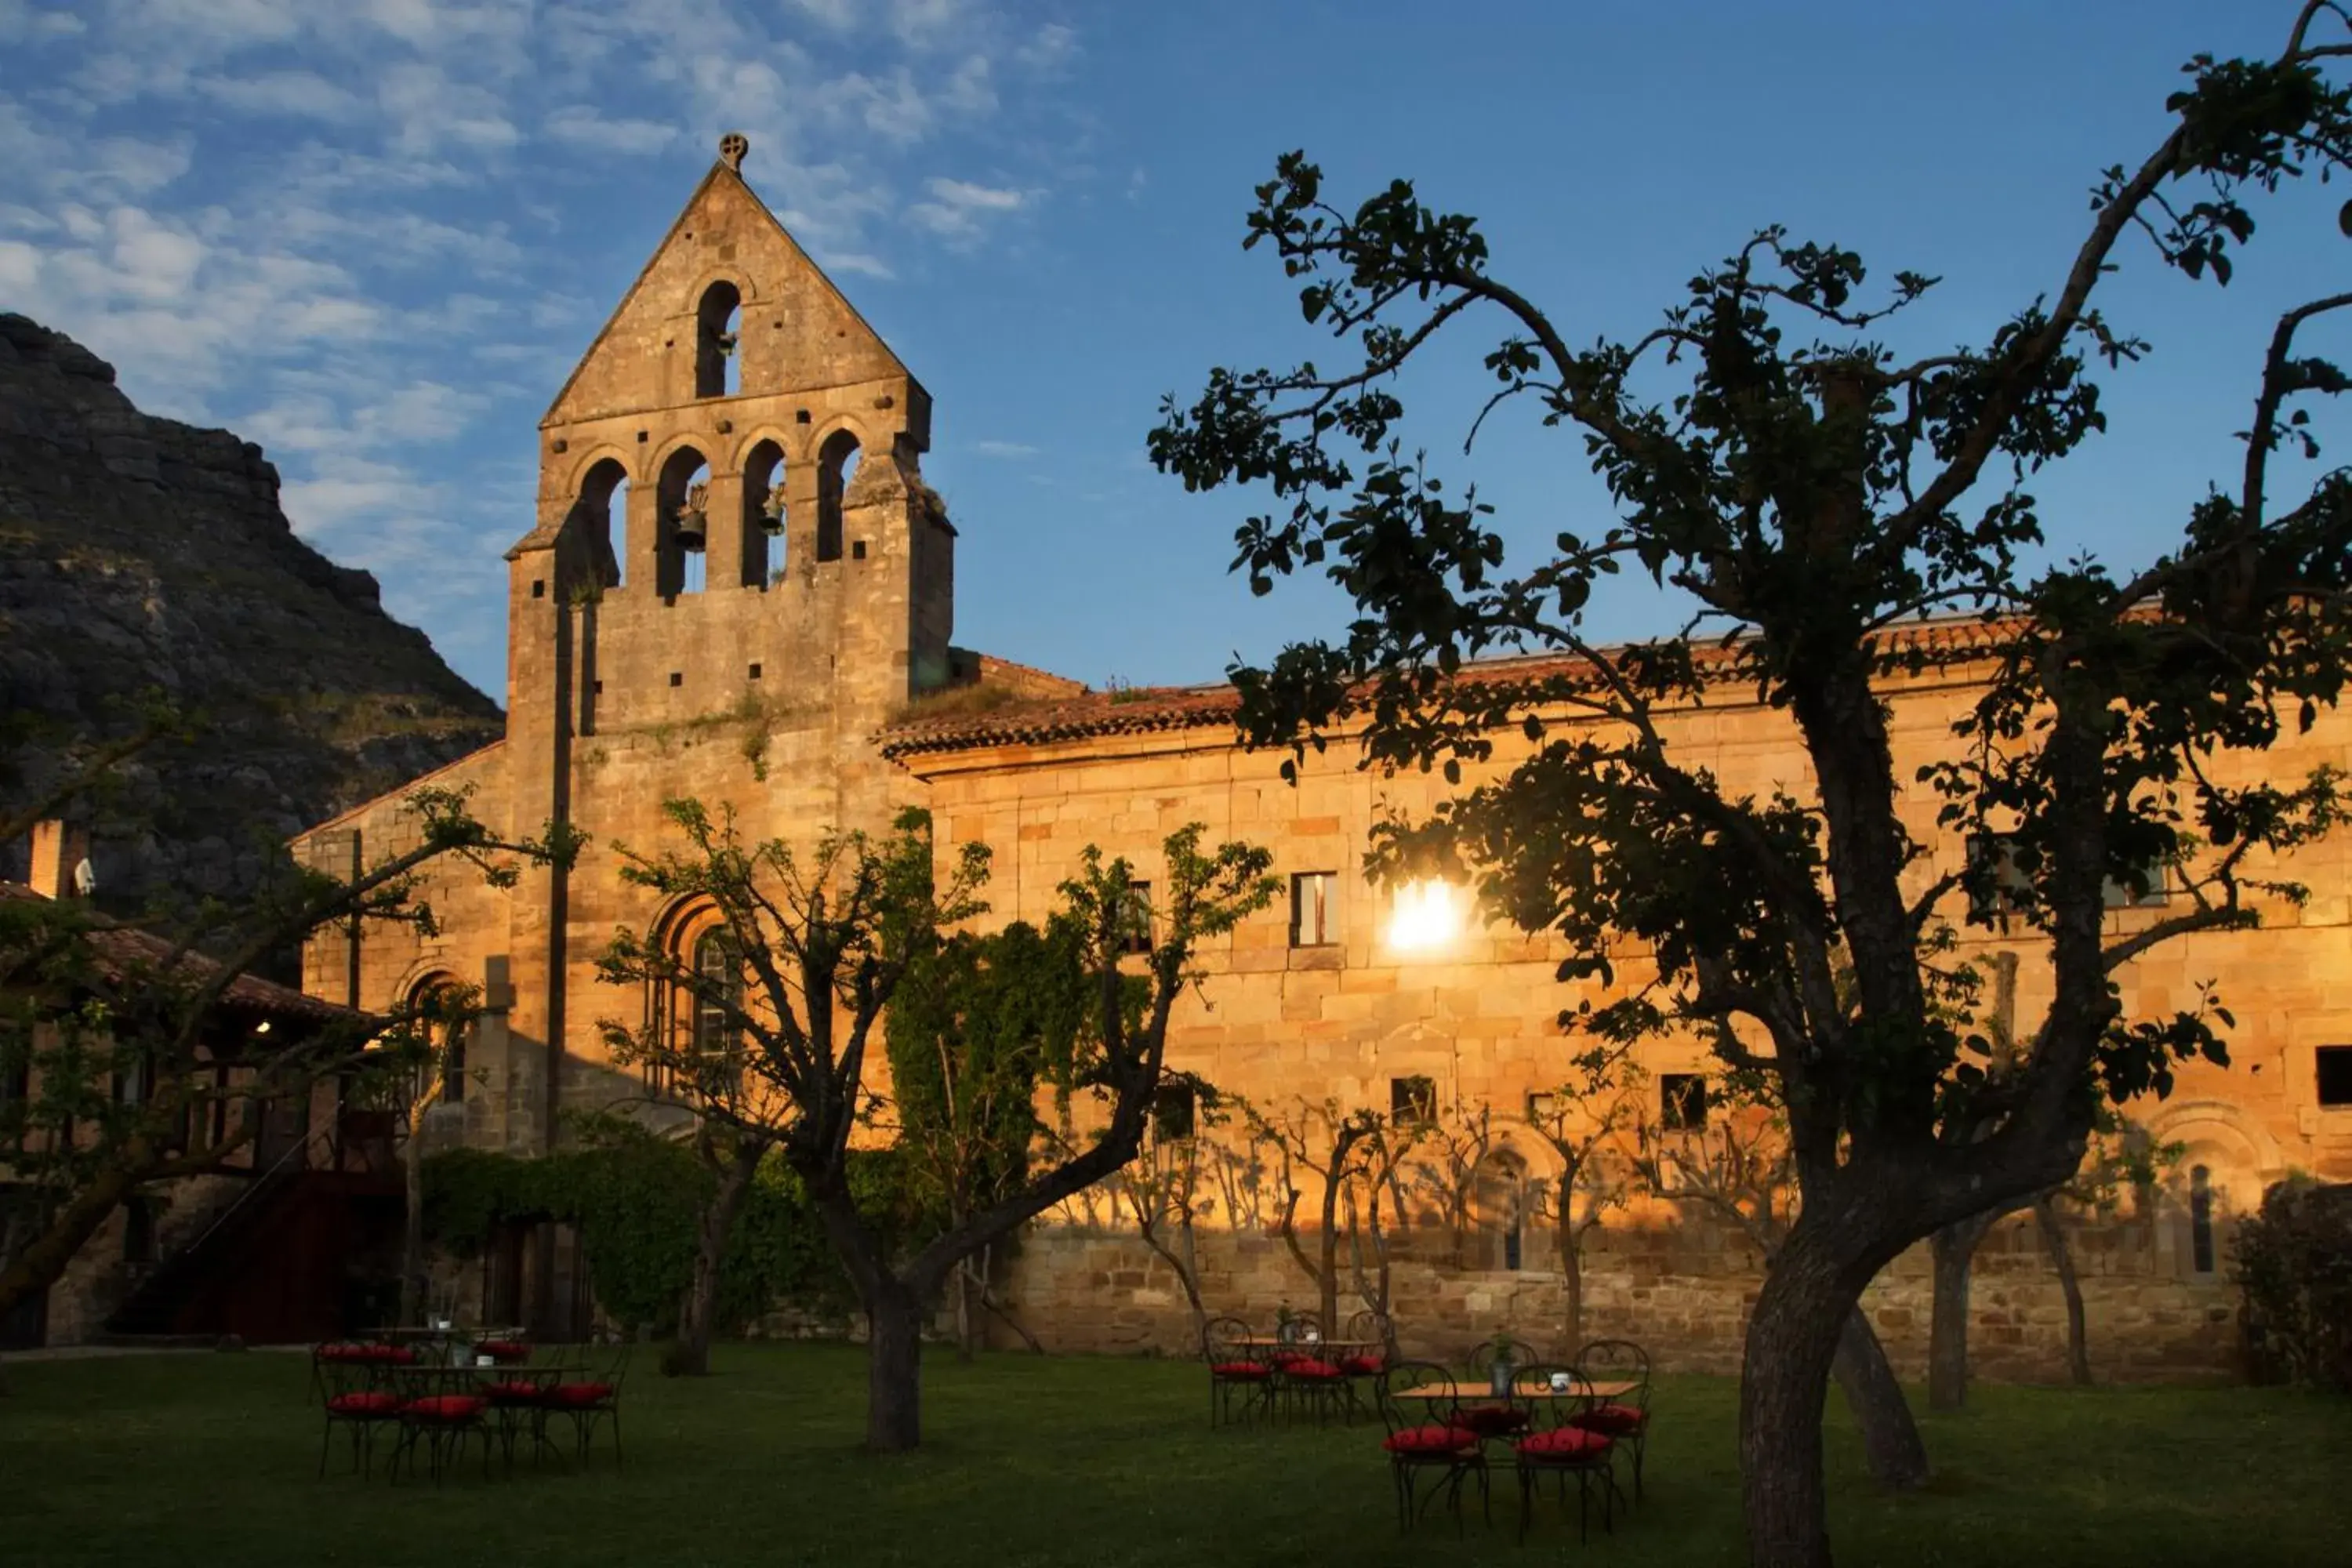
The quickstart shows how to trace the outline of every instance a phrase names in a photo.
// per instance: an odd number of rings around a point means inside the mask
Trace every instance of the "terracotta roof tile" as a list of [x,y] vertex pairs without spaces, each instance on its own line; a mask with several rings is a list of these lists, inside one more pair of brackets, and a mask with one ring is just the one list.
[[[248,973],[238,973],[221,995],[224,1006],[275,1019],[326,1024],[348,1020],[364,1020],[367,1015]],[[87,939],[110,979],[118,979],[133,966],[159,964],[170,957],[173,944],[150,932],[122,925],[103,925],[90,931]],[[191,978],[203,978],[216,971],[215,962],[198,952],[183,953],[179,962]],[[0,900],[39,900],[46,897],[29,885],[0,880]]]
[[[885,757],[895,759],[916,754],[1003,745],[1051,743],[1103,736],[1171,731],[1233,723],[1238,711],[1238,694],[1229,683],[1190,687],[1144,688],[1013,703],[982,712],[911,719],[885,728],[875,737]],[[1970,658],[1991,651],[2001,640],[2000,629],[1974,617],[1951,617],[1913,623],[1886,633],[1887,651]],[[1589,671],[1587,661],[1570,656],[1538,655],[1482,660],[1464,667],[1462,679],[1480,681],[1535,680]],[[1727,679],[1733,674],[1736,649],[1717,645],[1700,647],[1700,664],[1713,679]]]

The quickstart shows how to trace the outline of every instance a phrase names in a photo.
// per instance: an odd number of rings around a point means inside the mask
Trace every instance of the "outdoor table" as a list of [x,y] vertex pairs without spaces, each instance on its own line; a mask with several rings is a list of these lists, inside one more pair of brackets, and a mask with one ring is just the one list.
[[1253,1349],[1286,1349],[1314,1354],[1328,1353],[1339,1356],[1368,1352],[1383,1349],[1383,1342],[1376,1340],[1322,1339],[1312,1341],[1281,1339],[1276,1336],[1249,1335],[1236,1337],[1225,1342]]
[[[1621,1398],[1635,1391],[1639,1384],[1629,1381],[1571,1381],[1567,1389],[1556,1389],[1548,1383],[1517,1382],[1512,1386],[1512,1397],[1605,1401]],[[1400,1401],[1486,1400],[1494,1397],[1489,1381],[1468,1379],[1429,1383],[1391,1392],[1391,1398]]]

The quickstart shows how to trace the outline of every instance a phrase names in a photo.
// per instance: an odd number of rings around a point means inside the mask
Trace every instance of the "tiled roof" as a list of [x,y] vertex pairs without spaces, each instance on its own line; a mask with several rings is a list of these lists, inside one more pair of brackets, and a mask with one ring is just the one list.
[[[1014,744],[1042,744],[1104,736],[1172,731],[1233,723],[1238,711],[1238,693],[1228,683],[1189,687],[1143,688],[1012,703],[982,712],[913,719],[884,728],[876,737],[884,756],[896,759],[915,754]],[[2002,639],[2001,628],[1973,617],[1914,622],[1883,635],[1883,652],[1893,657],[1915,653],[1948,659],[1979,657],[1991,651]],[[1574,656],[1541,655],[1481,660],[1464,667],[1459,679],[1482,682],[1510,682],[1592,676],[1589,662]],[[1697,660],[1711,679],[1728,679],[1736,674],[1737,646],[1700,645]]]
[[[238,973],[223,992],[221,1005],[240,1012],[273,1019],[326,1024],[366,1018],[364,1014],[248,973]],[[102,925],[89,932],[87,939],[110,979],[118,979],[133,967],[159,965],[170,957],[173,944],[150,932],[123,925]],[[179,959],[184,973],[196,980],[210,976],[218,966],[201,953],[186,952]],[[34,888],[19,883],[0,880],[0,900],[37,900],[45,897]]]

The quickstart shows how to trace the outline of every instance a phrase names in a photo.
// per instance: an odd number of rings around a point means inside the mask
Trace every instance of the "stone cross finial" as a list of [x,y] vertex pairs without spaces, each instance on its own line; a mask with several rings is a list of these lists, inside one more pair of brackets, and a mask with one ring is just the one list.
[[730,132],[722,135],[719,143],[719,156],[730,170],[739,174],[744,158],[749,151],[749,139],[740,132]]

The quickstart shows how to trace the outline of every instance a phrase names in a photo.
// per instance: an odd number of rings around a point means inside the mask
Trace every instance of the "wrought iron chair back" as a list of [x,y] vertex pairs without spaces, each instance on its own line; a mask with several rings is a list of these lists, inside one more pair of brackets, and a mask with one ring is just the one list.
[[1635,1342],[1620,1339],[1591,1341],[1579,1350],[1574,1364],[1590,1381],[1631,1383],[1634,1386],[1627,1393],[1613,1396],[1611,1402],[1647,1414],[1653,1365],[1647,1352]]

